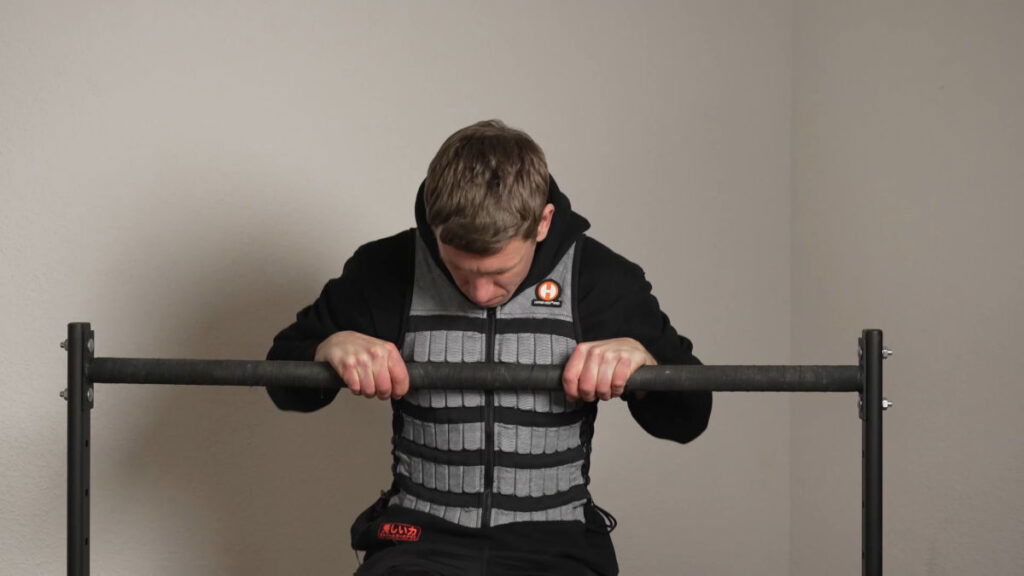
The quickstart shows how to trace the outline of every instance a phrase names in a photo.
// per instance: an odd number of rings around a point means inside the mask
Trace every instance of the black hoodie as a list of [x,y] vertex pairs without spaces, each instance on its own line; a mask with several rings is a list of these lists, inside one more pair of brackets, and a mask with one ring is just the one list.
[[[542,280],[572,245],[577,243],[578,275],[574,285],[579,287],[577,308],[581,342],[626,337],[639,341],[661,364],[699,364],[689,340],[677,333],[660,309],[641,268],[585,234],[590,222],[572,210],[570,202],[551,178],[548,201],[556,207],[547,238],[538,244],[529,272],[517,292]],[[361,246],[344,266],[341,276],[328,282],[315,302],[298,312],[296,321],[277,335],[266,359],[271,360],[313,360],[318,344],[337,331],[351,330],[393,342],[400,347],[412,290],[415,237],[417,230],[441,270],[448,271],[439,258],[435,236],[427,223],[421,183],[415,202],[416,228]],[[712,404],[710,392],[650,392],[642,399],[625,394],[633,418],[652,436],[684,443],[698,437],[707,426]],[[339,391],[268,387],[268,392],[279,409],[311,412],[329,404]]]

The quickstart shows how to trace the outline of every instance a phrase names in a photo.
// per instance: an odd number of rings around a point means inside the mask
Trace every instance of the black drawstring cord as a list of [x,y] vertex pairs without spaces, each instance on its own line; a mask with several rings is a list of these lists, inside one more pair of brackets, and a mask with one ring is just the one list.
[[606,533],[610,534],[617,526],[617,521],[613,515],[599,506],[590,498],[589,503],[601,517]]
[[595,509],[604,517],[607,530],[608,533],[611,533],[617,526],[617,521],[615,517],[610,513],[604,509],[600,507],[595,504]]

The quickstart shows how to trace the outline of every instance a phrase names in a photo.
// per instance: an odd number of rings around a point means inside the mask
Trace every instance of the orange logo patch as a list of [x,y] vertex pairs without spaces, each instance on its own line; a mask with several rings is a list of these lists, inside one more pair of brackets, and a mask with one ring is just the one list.
[[535,292],[537,299],[543,302],[552,302],[557,300],[560,295],[560,287],[558,283],[553,280],[545,280],[538,285]]
[[414,542],[419,540],[422,532],[421,527],[403,523],[384,523],[381,527],[378,533],[378,539],[398,541]]

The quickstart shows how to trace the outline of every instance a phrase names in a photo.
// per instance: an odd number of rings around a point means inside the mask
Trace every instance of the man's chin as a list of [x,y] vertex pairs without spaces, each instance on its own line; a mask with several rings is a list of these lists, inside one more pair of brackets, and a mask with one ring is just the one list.
[[505,303],[508,299],[504,297],[484,302],[473,301],[475,304],[482,308],[494,308],[501,305]]

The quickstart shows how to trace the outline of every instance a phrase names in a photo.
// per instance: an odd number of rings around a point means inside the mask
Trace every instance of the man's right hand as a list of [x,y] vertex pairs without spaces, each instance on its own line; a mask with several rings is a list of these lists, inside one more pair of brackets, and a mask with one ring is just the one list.
[[409,378],[406,366],[397,348],[393,343],[375,338],[354,331],[344,331],[335,333],[320,343],[316,350],[314,361],[328,362],[336,371],[352,393],[370,398],[376,397],[382,400],[392,398],[399,399],[408,392]]

